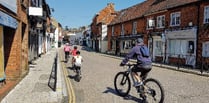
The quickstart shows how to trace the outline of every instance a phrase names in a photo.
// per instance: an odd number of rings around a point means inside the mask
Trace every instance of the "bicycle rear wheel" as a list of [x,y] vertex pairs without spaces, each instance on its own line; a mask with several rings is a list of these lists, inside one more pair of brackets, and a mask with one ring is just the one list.
[[147,79],[144,81],[144,88],[145,88],[144,92],[146,97],[146,101],[149,103],[163,103],[164,99],[164,90],[160,83],[160,82],[155,79],[151,78]]
[[125,97],[126,96],[127,96],[130,91],[131,87],[130,79],[129,78],[126,72],[121,72],[117,73],[114,80],[114,84],[116,92],[121,96]]

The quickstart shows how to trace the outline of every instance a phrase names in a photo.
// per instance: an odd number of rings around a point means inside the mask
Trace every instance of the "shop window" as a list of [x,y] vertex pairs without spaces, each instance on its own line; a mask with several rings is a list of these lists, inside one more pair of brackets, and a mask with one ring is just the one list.
[[187,44],[188,46],[188,41],[186,40],[169,40],[169,55],[172,56],[176,57],[180,54],[182,56],[186,56],[187,54],[188,48]]

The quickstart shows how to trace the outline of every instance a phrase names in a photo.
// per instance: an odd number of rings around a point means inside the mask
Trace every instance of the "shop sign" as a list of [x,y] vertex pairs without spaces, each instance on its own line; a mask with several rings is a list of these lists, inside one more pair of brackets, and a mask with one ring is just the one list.
[[17,20],[7,14],[4,13],[0,11],[0,24],[10,27],[16,29],[18,24]]

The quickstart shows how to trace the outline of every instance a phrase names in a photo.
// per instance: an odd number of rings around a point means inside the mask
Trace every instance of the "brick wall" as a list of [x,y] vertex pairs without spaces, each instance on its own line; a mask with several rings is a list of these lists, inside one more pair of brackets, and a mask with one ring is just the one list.
[[[209,6],[209,2],[202,2],[200,5],[200,9],[199,24],[199,31],[198,38],[199,36],[198,41],[198,49],[197,53],[198,51],[197,55],[198,53],[197,57],[197,61],[199,62],[202,62],[202,48],[203,50],[202,46],[203,42],[209,41],[209,24],[204,24],[203,20],[204,22],[204,8],[205,6]],[[204,60],[205,62],[209,63],[209,58],[208,58]]]

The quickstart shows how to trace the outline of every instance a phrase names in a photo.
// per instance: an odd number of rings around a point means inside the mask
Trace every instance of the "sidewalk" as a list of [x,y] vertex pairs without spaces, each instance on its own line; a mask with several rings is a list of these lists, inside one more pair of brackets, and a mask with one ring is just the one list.
[[35,61],[36,65],[30,65],[29,72],[27,76],[21,81],[17,85],[14,89],[12,89],[6,97],[2,99],[1,103],[62,103],[63,99],[63,98],[65,95],[66,94],[62,92],[65,90],[64,83],[61,81],[64,81],[61,73],[62,73],[61,69],[60,68],[60,64],[58,55],[56,59],[57,49],[52,49],[52,50],[41,56],[41,58],[40,58]]

